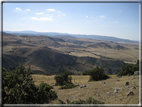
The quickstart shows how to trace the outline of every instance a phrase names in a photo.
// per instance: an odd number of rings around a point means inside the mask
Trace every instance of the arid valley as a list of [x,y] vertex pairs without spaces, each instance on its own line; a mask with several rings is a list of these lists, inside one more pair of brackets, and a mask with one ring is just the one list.
[[97,106],[141,106],[141,95],[142,97],[141,88],[142,90],[141,81],[141,65],[142,67],[141,58],[141,26],[140,22],[142,22],[141,17],[141,4],[140,0],[130,2],[128,1],[104,1],[100,0],[82,1],[26,1],[8,1],[2,0],[1,7],[2,18],[1,35],[1,56],[0,56],[2,64],[1,68],[2,80],[1,85],[0,104],[7,106],[41,106],[39,107],[48,106],[82,106],[80,107]]
[[81,73],[85,71],[90,70],[97,66],[102,67],[105,69],[106,73],[111,74],[117,74],[122,66],[126,63],[130,63],[134,64],[139,58],[139,44],[137,43],[120,43],[108,41],[103,41],[91,39],[82,39],[65,36],[66,37],[60,37],[38,36],[18,36],[10,34],[4,33],[3,36],[3,48],[2,46],[3,52],[3,67],[12,69],[16,67],[20,64],[22,64],[26,67],[30,66],[32,71],[36,73],[38,73],[60,74],[60,72],[58,71],[67,70],[76,73]]
[[[23,64],[27,69],[29,66],[34,74],[32,74],[33,80],[37,87],[40,83],[46,83],[52,86],[54,91],[57,92],[58,99],[51,101],[50,104],[59,104],[58,98],[66,102],[66,99],[73,101],[81,99],[84,100],[91,97],[106,104],[139,104],[139,76],[125,76],[119,77],[115,74],[118,74],[123,65],[128,64],[135,64],[139,57],[139,43],[123,43],[108,41],[104,41],[92,39],[85,39],[69,37],[68,36],[62,37],[57,37],[41,36],[43,35],[37,36],[19,36],[11,34],[5,33],[3,35],[3,48],[2,46],[3,52],[3,67],[12,70],[16,68],[19,64]],[[62,90],[58,88],[61,86],[55,86],[55,81],[54,76],[60,74],[65,70],[73,73],[76,75],[72,75],[72,80],[73,84],[78,84],[78,86],[74,88],[70,89],[64,89]],[[88,82],[89,78],[89,74],[85,76],[80,74],[86,71],[91,70],[97,66],[103,67],[105,71],[110,77],[109,79],[101,81],[96,81]],[[133,91],[134,95],[128,95],[128,91]],[[79,86],[84,84],[87,86],[83,88]],[[126,82],[130,82],[128,86],[125,85]],[[116,88],[119,91],[115,92]],[[49,75],[43,75],[45,74],[51,74]]]

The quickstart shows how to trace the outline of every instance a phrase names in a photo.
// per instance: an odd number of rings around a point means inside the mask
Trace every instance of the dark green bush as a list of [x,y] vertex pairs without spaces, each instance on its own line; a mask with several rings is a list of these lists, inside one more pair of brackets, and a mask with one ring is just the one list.
[[58,89],[67,89],[74,88],[76,86],[74,84],[65,82],[64,84],[66,84],[62,86]]
[[[71,72],[66,70],[62,68],[62,66],[59,67],[59,72],[61,73],[68,72],[70,76],[71,75],[77,75],[73,72]],[[70,68],[69,66],[68,68]]]
[[72,77],[70,76],[69,78],[69,72],[65,72],[60,75],[56,75],[54,78],[56,82],[55,84],[56,86],[61,85],[59,86],[66,85],[66,83],[71,83]]
[[105,74],[105,72],[103,68],[95,67],[97,68],[95,68],[87,73],[91,76],[90,77],[89,81],[95,81],[104,80],[109,78],[109,76]]
[[86,71],[81,74],[83,75],[89,75],[89,71]]
[[53,88],[53,87],[45,83],[40,84],[38,87],[36,87],[33,81],[31,74],[30,68],[26,69],[25,68],[23,65],[20,65],[16,70],[10,71],[6,71],[3,67],[2,72],[2,100],[3,104],[31,104],[40,103],[40,104],[44,103],[48,103],[49,101],[57,98],[57,94],[53,91],[50,90]]
[[49,73],[45,73],[45,74],[42,75],[50,76],[53,75]]
[[37,88],[37,90],[36,95],[37,93],[36,97],[37,101],[35,102],[39,104],[39,103],[43,104],[44,103],[49,103],[50,100],[53,100],[57,98],[57,93],[56,95],[55,91],[51,91],[52,88],[53,90],[53,87],[45,83],[41,83]]
[[87,101],[83,100],[80,99],[76,101],[72,101],[72,102],[67,99],[66,101],[68,102],[66,103],[59,99],[58,102],[59,100],[59,104],[104,104],[104,102],[101,102],[96,100],[91,97],[90,97],[87,99],[85,100]]
[[139,71],[139,61],[138,59],[136,64],[127,64],[122,67],[117,76],[123,76],[130,75],[134,75],[135,70],[136,71]]
[[71,78],[73,77],[69,76],[69,72],[65,72],[60,75],[56,75],[54,78],[56,81],[55,85],[57,86],[59,85],[62,86],[58,89],[67,89],[75,87],[74,83],[73,85],[71,81],[73,79]]

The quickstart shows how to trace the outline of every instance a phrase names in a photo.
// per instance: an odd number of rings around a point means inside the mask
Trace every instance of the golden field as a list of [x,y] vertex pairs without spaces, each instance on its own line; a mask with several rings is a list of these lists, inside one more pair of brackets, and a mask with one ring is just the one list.
[[[139,104],[139,83],[139,77],[137,76],[128,76],[116,77],[116,75],[110,75],[109,74],[110,78],[106,80],[102,80],[106,83],[105,84],[100,81],[96,81],[88,82],[89,78],[89,76],[75,75],[72,76],[72,83],[81,85],[86,84],[86,87],[82,88],[80,88],[80,86],[70,89],[66,89],[60,90],[59,89],[60,86],[54,86],[53,85],[55,84],[54,75],[50,76],[33,74],[32,76],[35,84],[35,85],[39,86],[38,85],[43,82],[48,84],[51,85],[54,87],[53,88],[53,89],[57,94],[58,95],[58,99],[53,101],[50,102],[50,104],[56,104],[60,103],[58,101],[59,98],[60,99],[66,102],[66,99],[68,99],[71,101],[79,100],[80,99],[85,100],[89,97],[91,97],[106,104]],[[135,94],[129,96],[125,95],[130,91],[131,91]],[[114,88],[118,88],[120,90],[116,93],[114,93]],[[128,80],[129,84],[128,86],[125,86],[125,84]],[[129,89],[134,86],[136,87],[136,89]],[[110,94],[107,93],[110,92]]]

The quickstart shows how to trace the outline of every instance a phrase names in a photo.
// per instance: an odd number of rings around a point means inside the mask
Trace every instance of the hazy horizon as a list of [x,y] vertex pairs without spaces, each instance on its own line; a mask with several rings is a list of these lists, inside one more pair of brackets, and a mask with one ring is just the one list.
[[70,34],[93,35],[106,36],[119,38],[132,40],[137,41],[139,41],[139,3],[3,3],[3,31],[25,31],[48,32],[66,33]]
[[[63,32],[41,32],[30,30],[24,30],[22,31],[2,31],[5,32],[14,32],[12,33],[17,32],[24,32],[28,31],[40,33],[59,33],[63,34],[61,33]],[[87,34],[75,34],[67,33],[63,33],[64,34],[66,34],[73,37],[76,37],[72,35],[86,35],[87,37]],[[102,35],[93,35],[96,36],[108,37],[112,37],[114,36]],[[139,40],[138,40],[124,39],[126,40],[135,41],[139,42]],[[118,37],[114,37],[114,38],[123,39],[123,38]],[[81,36],[80,38],[82,38]],[[90,39],[89,37],[88,39]],[[44,35],[43,34],[43,36],[44,36]],[[56,35],[55,34],[55,36],[56,36]],[[89,35],[88,34],[88,36],[89,36]],[[93,39],[93,38],[92,37],[92,39]]]

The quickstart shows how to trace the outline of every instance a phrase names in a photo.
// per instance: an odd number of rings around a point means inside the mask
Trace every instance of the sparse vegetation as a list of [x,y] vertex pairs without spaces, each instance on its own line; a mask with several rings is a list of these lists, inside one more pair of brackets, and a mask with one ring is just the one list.
[[66,102],[68,103],[66,103],[63,101],[59,99],[58,102],[59,100],[59,104],[104,104],[104,102],[101,102],[96,100],[91,97],[87,98],[89,99],[83,100],[80,99],[76,101],[72,101],[71,103],[71,101],[67,99]]
[[89,75],[89,71],[86,71],[81,74],[83,75]]
[[[75,75],[75,73],[68,71],[62,68],[62,66],[59,67],[59,72],[61,73],[68,72],[69,75]],[[71,68],[69,67],[68,67],[69,69]]]
[[47,73],[33,73],[31,74],[42,75],[51,76],[53,74]]
[[76,86],[72,83],[68,83],[64,81],[64,85],[59,88],[60,89],[67,89],[74,88]]
[[101,56],[100,54],[100,58],[112,59],[114,58],[107,57],[105,56]]
[[[105,80],[101,81],[88,82],[88,81],[90,77],[89,75],[82,76],[84,75],[77,76],[79,75],[71,75],[73,79],[72,82],[73,83],[80,86],[84,84],[86,84],[86,87],[82,88],[77,87],[70,89],[64,89],[62,90],[58,88],[61,86],[52,86],[55,88],[51,90],[55,90],[53,91],[57,92],[58,98],[57,100],[51,101],[50,104],[57,104],[59,103],[58,99],[59,99],[63,101],[63,102],[67,104],[66,99],[70,100],[71,102],[76,101],[80,100],[78,99],[84,100],[88,99],[90,97],[94,98],[95,100],[103,102],[106,104],[138,104],[139,98],[139,80],[139,76],[133,77],[135,76],[123,76],[120,78],[116,77],[116,75],[109,75],[110,78]],[[55,80],[54,79],[55,75],[50,76],[38,75],[33,75],[35,74],[32,75],[36,85],[37,86],[44,81],[44,83],[49,83],[47,84],[53,85],[55,84]],[[127,97],[126,94],[129,90],[129,89],[134,86],[137,88],[135,89],[133,89],[134,95],[135,96],[131,96]],[[119,87],[118,88],[122,87],[121,88],[118,92],[114,94],[114,88],[115,88]],[[130,83],[127,89],[125,85],[124,85],[126,82],[127,81]],[[110,92],[110,95],[107,94],[107,92]],[[67,105],[65,106],[69,106],[71,105]],[[121,81],[116,81],[119,80]],[[75,78],[75,82],[74,80]],[[116,95],[116,99],[115,97]],[[132,78],[134,79],[131,79]],[[123,100],[120,100],[121,99]],[[130,100],[131,99],[133,100]]]
[[33,81],[33,79],[31,75],[32,71],[31,73],[30,66],[27,70],[23,65],[20,65],[16,70],[10,71],[6,71],[3,67],[2,72],[3,72],[2,81],[2,96],[3,104],[32,104],[39,103],[37,104],[49,103],[50,100],[53,100],[57,98],[57,94],[55,92],[50,90],[54,88],[53,87],[45,83],[41,83],[38,87],[36,87]]
[[133,75],[135,71],[139,71],[139,61],[138,59],[136,64],[128,64],[124,65],[118,74],[118,76],[124,76],[129,75]]
[[[101,41],[90,39],[86,39],[72,38],[73,41],[79,41],[83,43],[67,43],[68,45],[61,39],[57,39],[46,36],[27,36],[29,35],[22,36],[18,36],[7,34],[3,34],[3,64],[2,89],[2,97],[3,103],[12,104],[10,103],[28,104],[32,104],[36,103],[40,104],[45,103],[57,104],[58,102],[57,96],[63,104],[67,103],[68,104],[90,104],[94,101],[90,99],[86,103],[86,99],[90,97],[94,98],[98,101],[104,102],[107,104],[139,104],[139,76],[133,76],[134,72],[139,68],[135,61],[139,56],[138,44],[124,44],[114,42],[110,43],[105,41],[109,46],[113,47],[117,44],[127,48],[120,49],[124,47],[118,47],[120,50],[112,48],[110,49],[104,46],[98,47],[91,47],[87,48],[89,44],[98,43],[102,43],[104,41]],[[26,69],[23,67],[16,69],[18,63],[23,63],[26,68],[31,64],[34,73],[52,73],[50,74],[33,74],[30,72],[30,68]],[[133,89],[134,96],[126,96],[125,93],[135,85],[135,89]],[[106,71],[104,72],[103,68],[92,68],[97,65],[104,66]],[[115,87],[122,87],[118,92],[113,94]],[[120,77],[122,76],[111,75],[109,74],[114,74],[118,73],[118,71],[120,75],[131,75]],[[131,64],[127,65],[119,72],[119,71],[125,63],[133,63]],[[104,73],[108,73],[111,78],[105,80],[104,79],[108,76]],[[66,70],[73,71],[66,74],[62,75],[65,71]],[[87,87],[79,88],[74,88],[73,87],[78,86],[82,86],[84,85]],[[126,81],[130,82],[128,87],[124,85]],[[71,38],[67,38],[65,42],[70,42]],[[83,71],[87,70],[94,69],[90,71],[87,71],[82,74]],[[55,77],[57,77],[58,82],[56,83]],[[9,69],[11,70],[7,71],[3,68]],[[96,82],[88,82],[88,80],[94,81]],[[100,82],[99,80],[104,80],[105,81]],[[20,39],[22,41],[16,41]],[[61,75],[55,75],[60,73]],[[60,90],[64,88],[66,90]],[[124,63],[121,61],[126,61]],[[62,54],[64,53],[69,55]],[[84,100],[77,100],[82,99]]]

